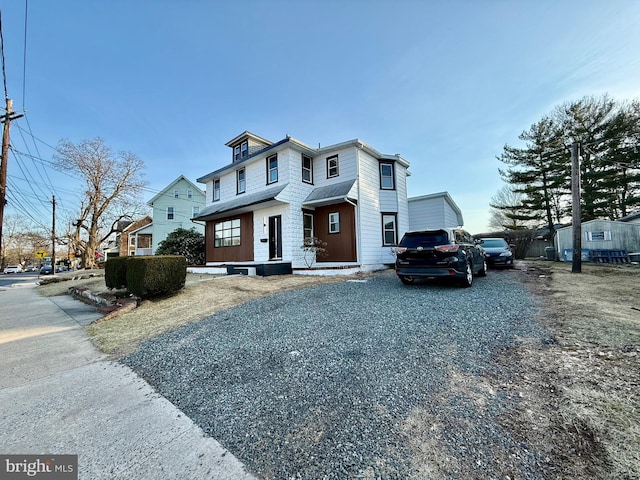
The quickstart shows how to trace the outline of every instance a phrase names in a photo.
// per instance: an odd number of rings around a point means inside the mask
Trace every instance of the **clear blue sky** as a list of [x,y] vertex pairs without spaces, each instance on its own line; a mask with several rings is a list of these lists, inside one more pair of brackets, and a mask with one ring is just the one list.
[[501,187],[499,155],[504,144],[518,144],[517,136],[559,104],[587,95],[608,93],[617,100],[640,98],[640,2],[634,0],[580,1],[544,0],[518,1],[238,0],[230,1],[184,0],[28,0],[25,60],[25,0],[0,0],[8,90],[16,111],[26,110],[29,123],[22,119],[12,123],[12,143],[15,149],[40,157],[45,161],[10,158],[9,177],[15,198],[46,225],[50,225],[50,194],[57,195],[61,216],[71,216],[78,202],[76,178],[50,169],[54,146],[63,138],[76,142],[99,136],[113,149],[133,152],[145,161],[149,190],[144,192],[145,202],[181,174],[193,180],[227,164],[231,157],[225,143],[245,129],[276,142],[287,134],[314,147],[359,138],[383,153],[399,153],[411,163],[408,189],[410,197],[448,191],[462,210],[467,229],[473,233],[486,232],[490,199]]

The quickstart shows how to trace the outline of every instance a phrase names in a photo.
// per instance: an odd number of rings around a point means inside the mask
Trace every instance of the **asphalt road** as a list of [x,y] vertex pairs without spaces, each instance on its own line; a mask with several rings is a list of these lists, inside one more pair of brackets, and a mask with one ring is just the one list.
[[0,287],[7,287],[13,284],[18,283],[32,283],[37,281],[39,275],[38,272],[21,272],[23,273],[11,274],[0,274]]

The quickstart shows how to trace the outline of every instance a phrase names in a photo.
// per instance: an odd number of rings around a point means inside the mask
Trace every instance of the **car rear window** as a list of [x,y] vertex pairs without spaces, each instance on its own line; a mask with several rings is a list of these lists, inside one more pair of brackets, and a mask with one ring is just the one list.
[[449,239],[446,231],[434,231],[436,232],[414,233],[410,233],[406,234],[401,241],[399,246],[410,248],[415,248],[419,246],[431,246],[449,244]]
[[485,239],[482,243],[483,247],[492,248],[507,247],[508,246],[505,240],[501,239]]

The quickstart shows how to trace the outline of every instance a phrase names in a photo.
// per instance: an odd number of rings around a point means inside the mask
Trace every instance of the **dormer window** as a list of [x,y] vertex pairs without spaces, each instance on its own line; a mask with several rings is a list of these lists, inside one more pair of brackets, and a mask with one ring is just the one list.
[[249,153],[248,145],[248,141],[243,141],[240,145],[236,145],[234,148],[234,162],[237,162],[248,157],[248,151]]

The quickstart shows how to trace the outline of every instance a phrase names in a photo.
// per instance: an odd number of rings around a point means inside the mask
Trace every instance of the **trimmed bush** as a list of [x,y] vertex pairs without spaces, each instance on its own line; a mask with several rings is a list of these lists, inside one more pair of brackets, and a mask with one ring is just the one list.
[[127,268],[126,264],[129,257],[122,257],[111,257],[105,264],[105,282],[108,289],[119,289],[127,287],[127,281],[126,276]]
[[127,257],[126,268],[126,280],[127,290],[138,297],[145,298],[157,295],[164,294],[180,290],[184,287],[186,279],[186,259],[182,256],[168,255],[166,256],[141,256]]

